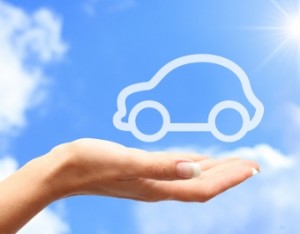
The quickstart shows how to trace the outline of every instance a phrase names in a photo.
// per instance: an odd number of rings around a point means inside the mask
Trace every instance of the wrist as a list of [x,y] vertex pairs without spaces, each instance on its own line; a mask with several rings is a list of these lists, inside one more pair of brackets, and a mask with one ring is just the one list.
[[61,193],[58,193],[56,175],[59,167],[56,166],[54,160],[47,156],[41,156],[32,160],[26,164],[16,172],[4,180],[0,182],[0,227],[1,233],[15,233],[34,216],[49,204],[61,197]]
[[74,177],[76,173],[77,168],[75,160],[75,154],[73,149],[70,143],[65,143],[54,147],[51,151],[40,159],[44,161],[43,163],[48,168],[46,169],[47,173],[45,182],[49,185],[49,187],[51,194],[53,200],[57,200],[68,196],[75,195],[76,191],[77,183]]

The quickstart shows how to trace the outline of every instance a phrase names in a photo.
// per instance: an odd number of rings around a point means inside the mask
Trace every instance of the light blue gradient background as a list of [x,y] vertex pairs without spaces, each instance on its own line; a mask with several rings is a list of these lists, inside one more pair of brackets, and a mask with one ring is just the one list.
[[[227,151],[242,147],[253,147],[259,144],[267,144],[287,154],[297,155],[299,148],[295,138],[293,142],[287,130],[289,124],[283,117],[286,103],[300,104],[300,77],[296,70],[300,64],[291,48],[284,48],[267,61],[268,57],[280,43],[280,37],[271,31],[254,29],[253,27],[279,23],[280,14],[272,2],[267,0],[238,1],[234,0],[222,1],[172,0],[158,1],[133,0],[65,1],[36,0],[22,1],[9,1],[29,12],[42,7],[50,8],[61,17],[63,24],[63,39],[69,44],[69,50],[63,62],[46,67],[46,73],[53,81],[49,89],[49,96],[42,106],[28,112],[28,127],[13,141],[12,152],[22,164],[34,157],[45,153],[57,144],[83,137],[92,137],[115,141],[129,146],[150,149],[183,148],[212,149],[220,151]],[[207,53],[223,56],[239,64],[248,73],[255,95],[265,104],[265,115],[260,125],[236,143],[223,143],[216,139],[209,133],[169,133],[160,141],[153,143],[144,143],[136,139],[131,133],[119,131],[113,126],[112,117],[116,110],[117,95],[125,87],[134,83],[148,81],[164,64],[178,57],[197,53]],[[118,233],[127,234],[142,233],[136,213],[137,202],[112,198],[85,196],[65,199],[66,219],[73,233]],[[256,190],[264,186],[268,181],[262,172],[259,176],[204,205],[179,204],[179,212],[183,211],[193,215],[190,219],[196,220],[199,211],[199,219],[231,208],[222,203],[223,198],[234,203],[239,203],[239,195],[249,197],[257,211],[257,217],[251,216],[247,225],[238,230],[229,228],[240,220],[239,215],[229,216],[225,219],[215,217],[215,229],[211,233],[239,233],[264,233],[264,226],[269,224],[267,212],[256,197]],[[187,112],[187,119],[192,112],[181,111],[170,96],[175,94],[174,101],[181,95],[181,101],[185,94],[193,95],[187,97],[188,105],[199,112],[197,106],[202,98],[210,99],[223,93],[218,91],[202,94],[198,92],[187,92],[189,86],[183,87],[181,82],[167,84],[154,94],[155,98],[168,100],[177,119],[182,119]],[[236,86],[223,80],[218,83],[213,79],[217,91],[223,89],[230,94],[237,92],[236,97],[240,97],[239,91],[235,91]],[[152,204],[157,208],[162,207],[161,225],[167,222],[169,213],[164,214],[165,209],[175,209],[171,212],[176,216],[176,205],[168,207],[168,203]],[[210,73],[204,73],[200,81],[208,84],[197,83],[197,74],[187,74],[195,76],[191,88],[203,85],[211,85]],[[289,223],[274,223],[274,233],[291,233]],[[278,1],[289,9],[294,1]],[[196,229],[186,229],[186,233],[201,233],[201,228]],[[300,211],[293,210],[291,216],[300,218]],[[174,233],[167,229],[148,233]],[[88,13],[83,9],[89,4],[93,12]],[[299,190],[299,184],[294,184],[294,189]]]

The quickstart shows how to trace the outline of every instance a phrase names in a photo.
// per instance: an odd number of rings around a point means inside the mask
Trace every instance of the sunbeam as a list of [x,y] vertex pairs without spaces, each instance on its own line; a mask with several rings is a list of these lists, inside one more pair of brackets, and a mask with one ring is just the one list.
[[252,27],[250,29],[268,32],[273,38],[276,43],[273,50],[266,57],[262,62],[261,66],[263,66],[271,60],[280,53],[282,53],[281,56],[282,57],[288,56],[289,60],[290,58],[296,59],[298,65],[300,61],[300,1],[294,2],[295,4],[293,6],[289,5],[290,1],[285,3],[286,5],[281,4],[277,1],[273,0],[270,0],[276,11],[272,15],[274,22],[267,25],[263,25]]

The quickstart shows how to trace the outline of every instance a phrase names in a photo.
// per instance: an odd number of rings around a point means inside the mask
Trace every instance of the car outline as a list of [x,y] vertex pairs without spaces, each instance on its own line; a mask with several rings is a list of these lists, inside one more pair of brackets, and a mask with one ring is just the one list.
[[[248,76],[241,67],[234,62],[224,57],[211,54],[192,54],[180,57],[173,60],[164,65],[149,81],[132,84],[124,88],[119,94],[117,100],[117,111],[113,117],[113,123],[116,128],[123,131],[129,131],[138,139],[145,142],[152,142],[157,141],[164,137],[169,132],[211,132],[218,140],[225,142],[234,142],[239,140],[245,136],[250,131],[257,127],[263,118],[264,112],[264,106],[260,100],[255,95],[252,89]],[[157,101],[151,100],[147,100],[140,102],[133,107],[129,113],[127,122],[123,122],[122,119],[127,115],[126,102],[127,97],[134,93],[150,90],[154,89],[164,78],[168,74],[176,68],[189,64],[193,64],[195,63],[209,63],[219,65],[228,69],[235,74],[241,82],[242,88],[246,98],[255,109],[255,113],[251,119],[247,110],[241,103],[231,100],[225,100],[218,103],[212,108],[209,114],[207,123],[171,123],[169,113],[166,107]],[[159,131],[151,135],[141,132],[136,125],[136,118],[139,112],[146,108],[152,108],[160,112],[163,121],[162,126]],[[227,135],[218,130],[216,123],[216,117],[221,111],[228,108],[236,110],[241,115],[243,122],[241,129],[236,133],[231,135]]]

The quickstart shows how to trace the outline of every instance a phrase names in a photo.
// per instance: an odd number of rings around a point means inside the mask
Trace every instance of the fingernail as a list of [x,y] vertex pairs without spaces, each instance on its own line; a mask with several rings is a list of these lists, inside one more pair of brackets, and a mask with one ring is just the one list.
[[199,176],[201,174],[201,170],[200,165],[199,163],[185,162],[179,162],[176,167],[177,173],[178,176],[180,177],[189,179],[192,178]]
[[250,170],[252,170],[252,174],[253,176],[257,174],[259,171],[257,169],[253,168]]

